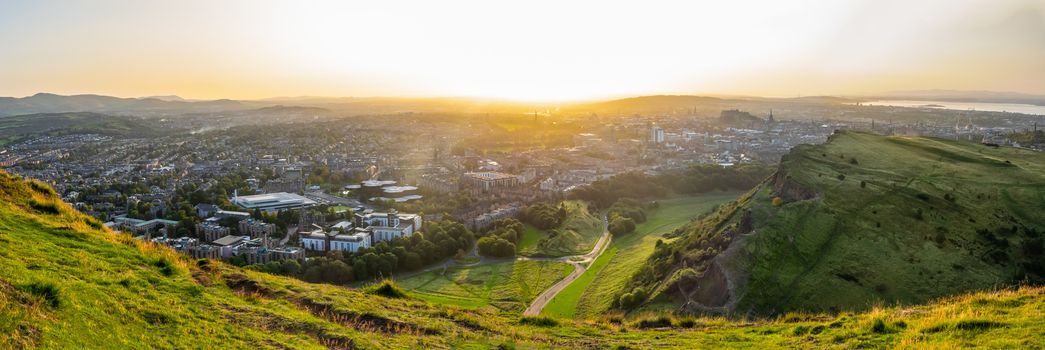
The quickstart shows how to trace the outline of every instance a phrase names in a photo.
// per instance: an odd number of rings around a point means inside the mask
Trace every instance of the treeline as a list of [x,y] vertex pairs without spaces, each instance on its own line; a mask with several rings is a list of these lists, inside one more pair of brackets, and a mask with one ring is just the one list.
[[[617,236],[633,232],[637,225],[646,221],[645,205],[637,200],[630,198],[622,198],[617,201],[607,210],[608,224],[608,229],[613,235]],[[650,205],[656,205],[655,201]]]
[[573,199],[579,199],[591,202],[602,208],[606,208],[622,198],[647,199],[663,197],[671,193],[696,194],[720,190],[747,190],[758,184],[772,173],[772,168],[760,163],[751,163],[725,167],[714,165],[694,165],[684,170],[667,172],[656,175],[649,175],[638,172],[631,172],[617,175],[573,190],[570,195]]
[[525,229],[523,223],[515,219],[507,218],[509,219],[501,219],[493,222],[491,230],[478,240],[478,250],[481,255],[493,257],[511,257],[515,255],[516,246]]
[[411,271],[456,255],[462,255],[471,248],[475,241],[475,235],[462,224],[455,221],[444,220],[426,223],[421,232],[410,236],[376,243],[373,247],[361,249],[355,253],[337,251],[331,252],[326,256],[309,259],[302,263],[295,260],[278,261],[250,266],[256,270],[295,277],[309,282],[342,284],[388,276],[395,272]]
[[538,228],[543,230],[555,228],[560,226],[569,215],[564,203],[560,202],[558,206],[544,202],[540,202],[523,208],[519,215],[520,219]]

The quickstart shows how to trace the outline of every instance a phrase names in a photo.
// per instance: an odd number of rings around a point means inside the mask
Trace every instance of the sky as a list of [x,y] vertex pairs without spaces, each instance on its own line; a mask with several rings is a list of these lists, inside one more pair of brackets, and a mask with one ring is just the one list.
[[88,93],[128,97],[170,95],[199,99],[251,99],[285,96],[475,96],[527,101],[560,101],[656,94],[717,94],[769,96],[854,95],[920,89],[987,90],[1045,94],[1045,0],[991,0],[655,1],[476,0],[446,1],[106,1],[0,1],[0,96],[26,96],[41,92],[64,94]]

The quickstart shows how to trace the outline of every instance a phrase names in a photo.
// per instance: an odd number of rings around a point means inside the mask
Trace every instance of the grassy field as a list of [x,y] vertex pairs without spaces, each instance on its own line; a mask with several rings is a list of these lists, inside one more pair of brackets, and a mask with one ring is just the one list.
[[504,312],[520,312],[543,291],[572,271],[572,267],[566,263],[546,261],[510,261],[469,267],[451,268],[445,272],[441,270],[428,272],[398,281],[400,285],[415,297],[435,303],[454,305],[471,309],[482,308]]
[[516,246],[518,252],[522,255],[532,255],[536,253],[535,250],[538,242],[548,234],[529,224],[525,224],[525,229],[523,234]]
[[[528,249],[522,252],[523,255],[557,257],[582,254],[589,252],[603,232],[603,227],[601,219],[597,214],[590,213],[585,202],[573,200],[563,201],[566,206],[568,214],[567,218],[560,227],[548,230],[542,234],[536,244],[530,243]],[[533,236],[529,237],[523,239],[532,239]]]
[[683,226],[699,215],[710,210],[716,205],[736,198],[739,193],[714,193],[695,196],[679,197],[659,201],[659,208],[647,210],[647,221],[638,225],[634,233],[614,238],[610,246],[589,268],[580,278],[558,294],[542,312],[550,316],[574,318],[595,318],[612,307],[613,300],[622,290],[629,280],[653,250],[655,244],[663,235]]
[[[748,347],[771,348],[961,348],[977,346],[992,348],[1040,348],[1045,346],[1045,317],[1045,288],[1037,287],[963,295],[912,306],[879,308],[863,313],[813,314],[790,313],[774,319],[675,318],[658,315],[635,315],[626,320],[612,317],[586,321],[528,319],[480,307],[475,310],[410,298],[389,298],[356,289],[309,283],[235,267],[217,261],[192,259],[161,246],[137,241],[124,234],[112,232],[66,205],[45,184],[27,182],[0,172],[0,295],[0,349],[161,348],[342,349],[482,349],[505,348],[518,349],[587,348],[676,349]],[[511,275],[534,275],[526,268],[518,268]],[[543,282],[520,279],[532,287]]]

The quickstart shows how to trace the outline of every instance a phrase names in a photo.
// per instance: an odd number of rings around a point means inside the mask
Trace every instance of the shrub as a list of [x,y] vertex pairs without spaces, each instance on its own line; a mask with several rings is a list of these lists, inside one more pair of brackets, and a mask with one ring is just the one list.
[[838,180],[843,180],[847,177],[843,174],[838,174],[837,177]]
[[778,207],[782,205],[783,203],[783,201],[781,197],[777,196],[772,199],[772,205]]
[[554,319],[549,317],[535,316],[524,316],[519,319],[519,324],[529,325],[541,327],[554,327],[559,325],[558,321]]
[[667,316],[660,316],[655,318],[647,319],[640,320],[635,326],[642,329],[655,328],[660,328],[671,327],[672,325],[671,319]]
[[368,294],[377,295],[389,298],[404,298],[408,296],[394,281],[387,279],[378,284],[371,286],[364,291]]
[[859,164],[856,158],[851,158],[850,160],[850,164],[857,165]]
[[157,267],[161,273],[165,276],[171,276],[175,274],[176,270],[171,261],[168,258],[164,257],[155,261],[153,265]]
[[625,293],[618,297],[617,302],[618,306],[622,309],[628,310],[638,306],[645,301],[646,297],[646,292],[644,288],[640,287],[636,287],[630,292]]
[[684,328],[691,328],[695,327],[697,323],[695,319],[689,318],[685,318],[683,319],[678,321],[678,326]]
[[886,333],[888,329],[883,319],[879,318],[878,318],[873,321],[871,328],[871,332],[876,333]]

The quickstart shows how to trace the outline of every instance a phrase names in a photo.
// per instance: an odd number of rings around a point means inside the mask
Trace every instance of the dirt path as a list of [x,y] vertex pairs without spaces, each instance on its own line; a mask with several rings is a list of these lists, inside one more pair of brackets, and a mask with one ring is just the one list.
[[602,235],[589,253],[582,255],[569,256],[557,258],[537,258],[519,257],[518,260],[547,260],[562,261],[570,264],[574,266],[574,271],[561,280],[537,297],[523,313],[524,316],[534,316],[539,315],[545,306],[560,292],[572,283],[586,271],[588,266],[604,252],[609,243],[611,237],[608,231],[607,221],[606,217],[603,218],[604,230]]

